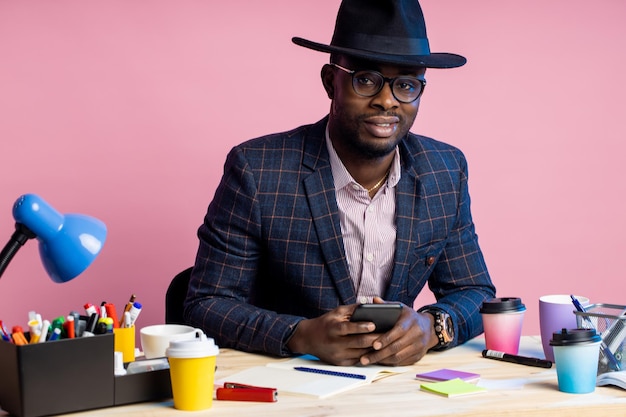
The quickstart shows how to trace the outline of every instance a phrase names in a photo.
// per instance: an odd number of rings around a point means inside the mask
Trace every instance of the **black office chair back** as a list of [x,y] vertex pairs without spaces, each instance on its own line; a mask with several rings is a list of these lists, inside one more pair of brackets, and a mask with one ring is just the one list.
[[170,283],[166,292],[165,301],[165,322],[169,324],[184,324],[183,313],[183,308],[191,275],[192,267],[189,267],[175,276]]

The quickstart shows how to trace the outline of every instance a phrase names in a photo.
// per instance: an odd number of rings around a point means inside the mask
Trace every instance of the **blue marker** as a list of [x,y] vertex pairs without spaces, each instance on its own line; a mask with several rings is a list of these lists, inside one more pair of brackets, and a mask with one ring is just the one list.
[[57,327],[55,327],[48,341],[55,341],[59,339],[61,334],[61,329]]
[[138,302],[134,302],[132,306],[129,311],[130,315],[130,327],[132,327],[135,323],[137,318],[141,312],[142,308],[142,304]]

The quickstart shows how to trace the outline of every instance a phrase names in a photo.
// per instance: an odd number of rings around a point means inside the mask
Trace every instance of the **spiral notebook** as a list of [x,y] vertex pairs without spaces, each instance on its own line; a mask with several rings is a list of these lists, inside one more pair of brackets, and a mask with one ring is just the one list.
[[[241,384],[276,388],[279,393],[287,393],[297,395],[311,396],[322,399],[368,384],[385,377],[406,372],[409,367],[390,367],[373,365],[365,366],[335,366],[326,364],[309,355],[284,361],[270,363],[265,366],[258,366],[249,368],[224,378],[216,383],[232,382]],[[296,370],[297,367],[303,367],[320,371],[318,372],[305,372]],[[362,376],[363,378],[335,375],[339,373]],[[331,375],[323,371],[328,371]]]

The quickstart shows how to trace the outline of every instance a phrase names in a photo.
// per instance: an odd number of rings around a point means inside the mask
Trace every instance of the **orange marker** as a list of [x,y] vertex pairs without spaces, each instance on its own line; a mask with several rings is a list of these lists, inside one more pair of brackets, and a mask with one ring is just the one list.
[[14,326],[12,329],[12,338],[15,345],[24,345],[28,344],[28,342],[23,332],[23,331],[22,327],[18,326]]

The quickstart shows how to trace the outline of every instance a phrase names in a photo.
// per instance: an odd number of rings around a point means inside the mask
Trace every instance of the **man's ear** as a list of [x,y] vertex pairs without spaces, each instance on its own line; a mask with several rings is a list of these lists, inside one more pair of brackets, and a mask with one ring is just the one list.
[[332,66],[325,64],[321,70],[321,78],[324,88],[327,93],[328,98],[332,100],[334,96],[334,82],[335,72]]

